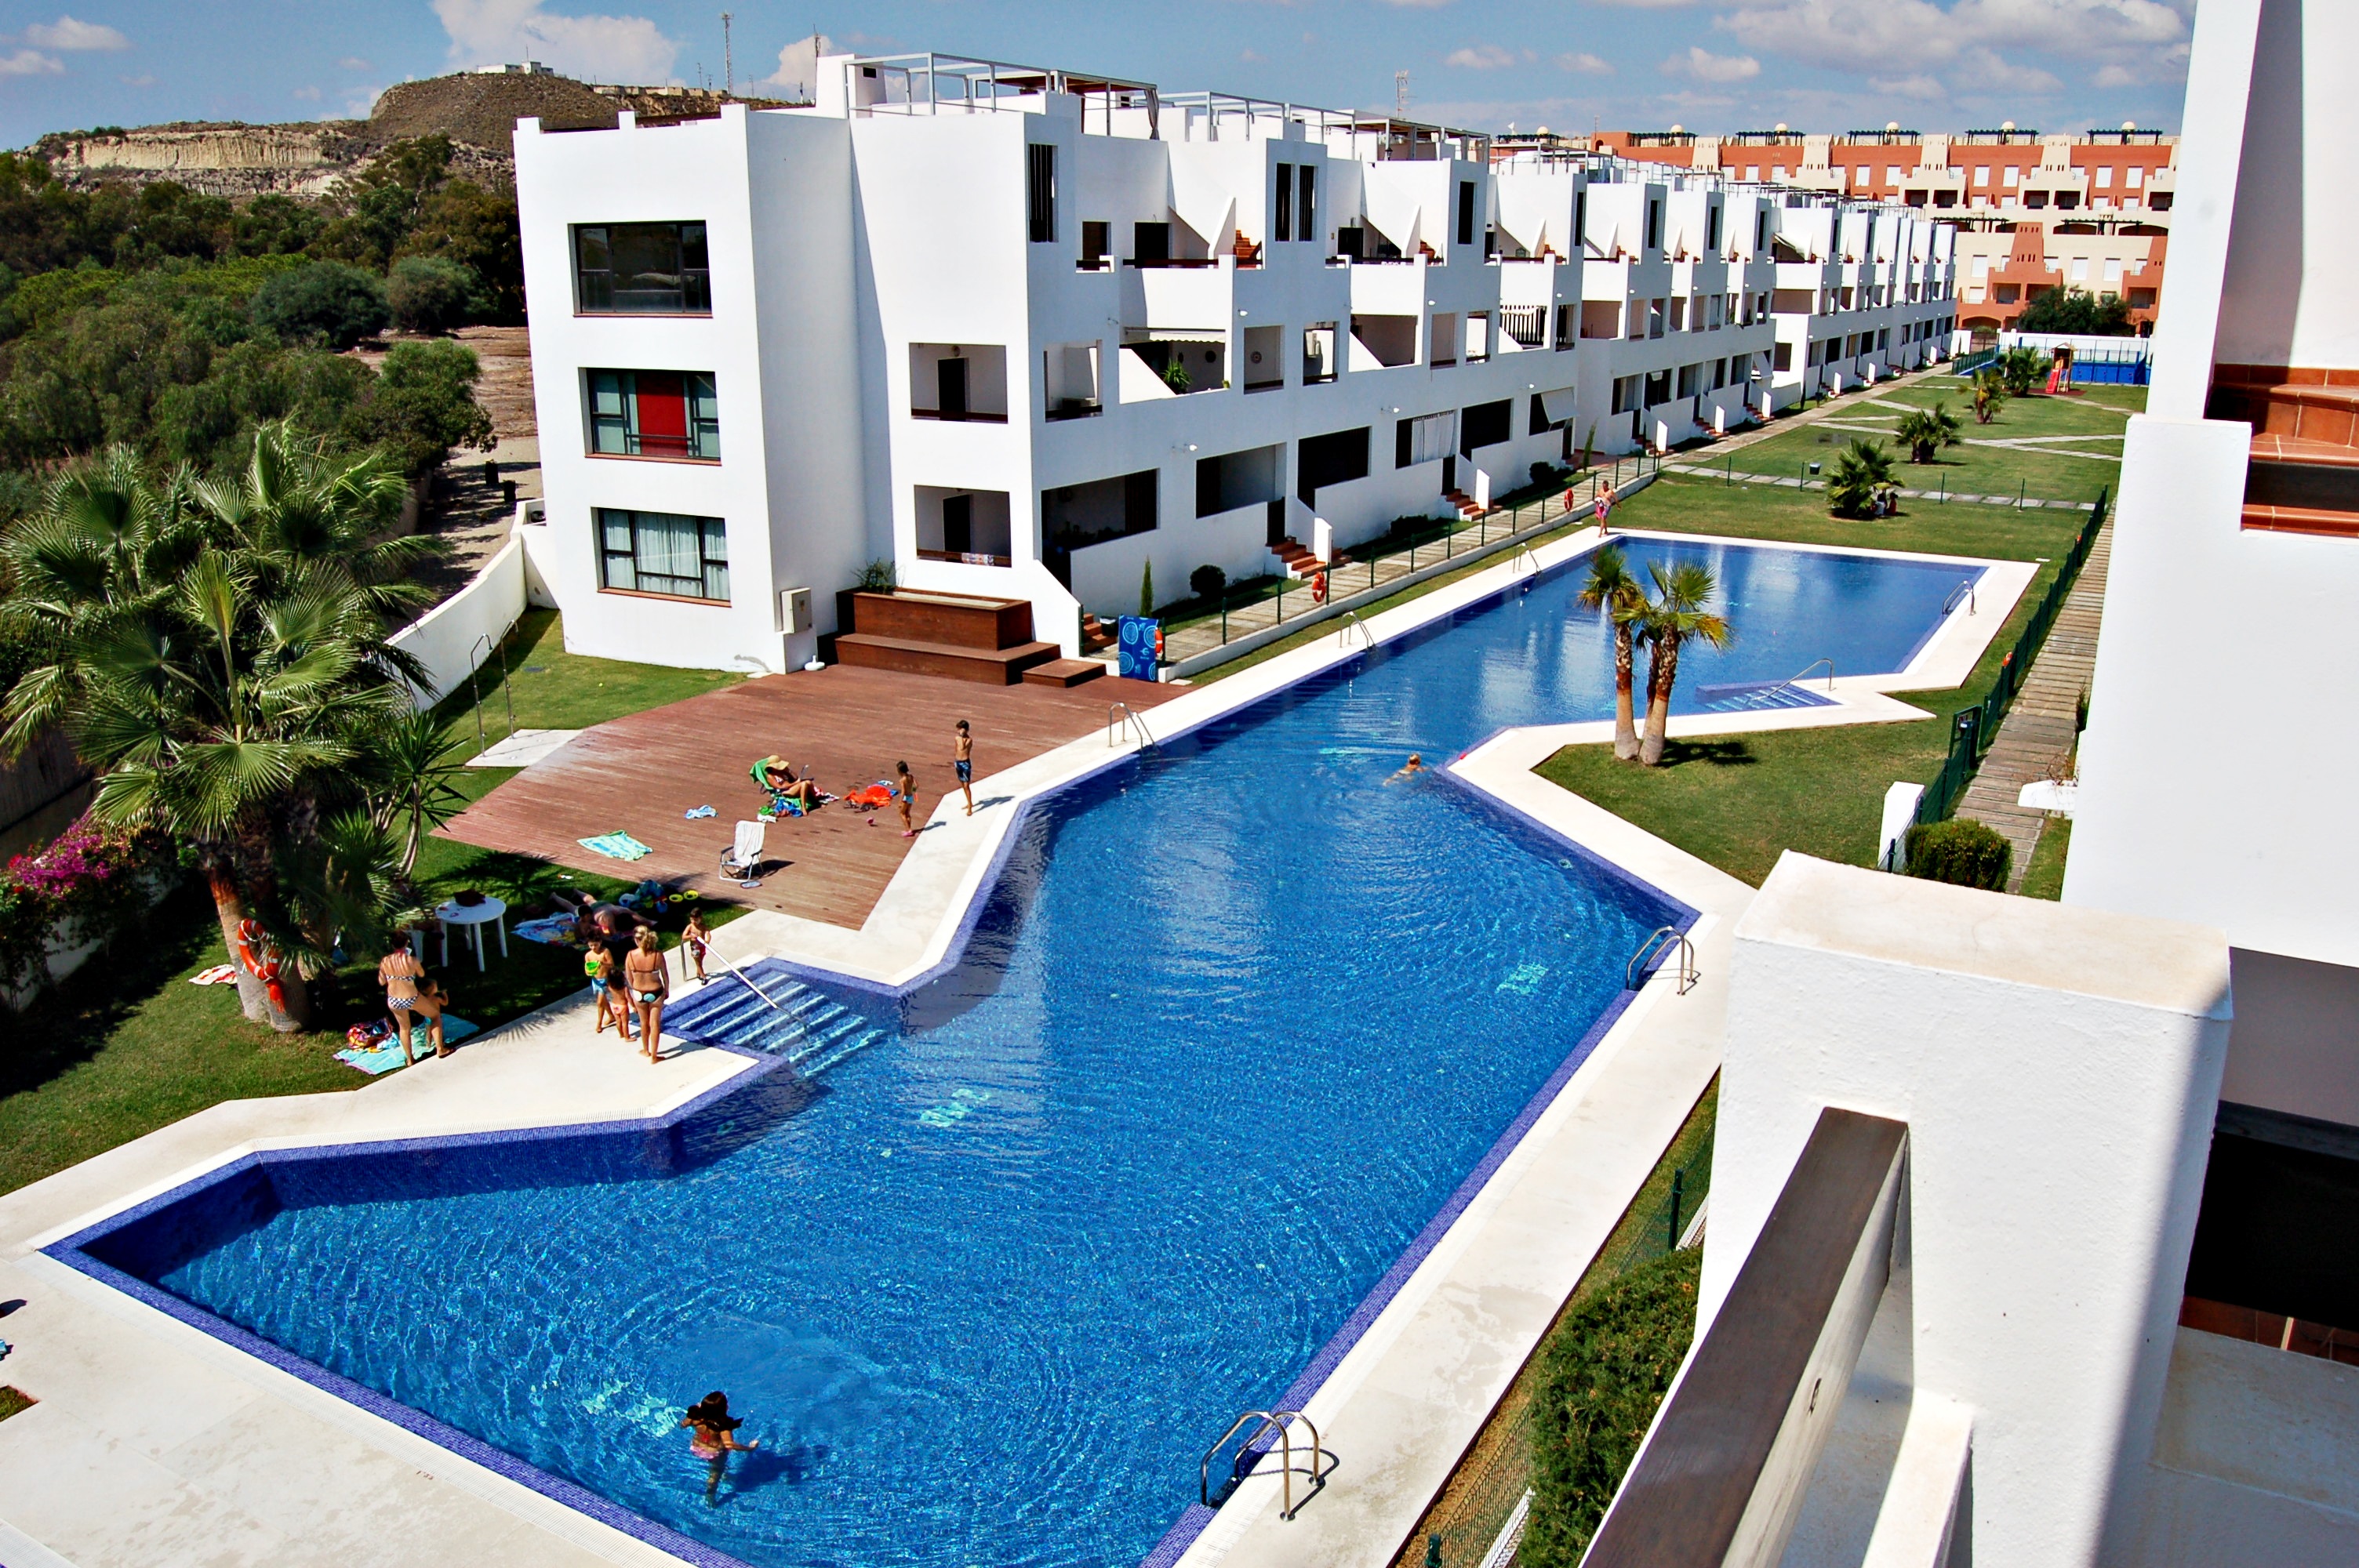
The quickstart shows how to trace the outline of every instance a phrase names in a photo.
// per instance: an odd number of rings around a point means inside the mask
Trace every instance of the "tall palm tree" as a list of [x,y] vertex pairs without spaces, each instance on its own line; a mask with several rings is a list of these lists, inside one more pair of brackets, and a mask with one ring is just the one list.
[[1629,571],[1619,546],[1606,546],[1593,557],[1590,576],[1575,600],[1584,609],[1604,611],[1614,622],[1616,701],[1614,751],[1617,760],[1631,760],[1639,753],[1634,710],[1635,642],[1637,614],[1647,603],[1644,590]]
[[397,532],[408,483],[397,465],[380,450],[338,456],[281,419],[257,427],[252,457],[236,480],[194,483],[189,492],[217,543],[234,550],[264,584],[311,564],[332,563],[356,586],[372,607],[387,619],[406,618],[430,604],[433,593],[413,577],[419,565],[447,551],[439,539]]
[[1961,444],[1960,424],[1948,409],[1945,402],[1937,402],[1931,408],[1916,410],[1902,416],[1896,425],[1896,438],[1908,449],[1910,461],[1916,465],[1934,462],[1940,448]]
[[1699,562],[1682,562],[1667,569],[1660,564],[1650,565],[1649,571],[1657,593],[1639,613],[1639,627],[1649,646],[1647,726],[1638,760],[1646,766],[1658,765],[1665,744],[1669,711],[1682,644],[1693,638],[1719,650],[1734,640],[1734,630],[1725,617],[1707,608],[1718,589],[1712,573]]

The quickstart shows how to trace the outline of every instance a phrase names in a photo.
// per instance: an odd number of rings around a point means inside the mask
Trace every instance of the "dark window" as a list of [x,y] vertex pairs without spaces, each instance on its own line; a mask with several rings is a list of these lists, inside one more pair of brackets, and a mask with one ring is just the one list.
[[1666,370],[1645,376],[1641,406],[1653,406],[1669,401],[1671,396],[1671,371]]
[[1299,167],[1299,200],[1296,211],[1297,222],[1296,238],[1305,243],[1318,239],[1316,213],[1316,171],[1314,166],[1306,164]]
[[1395,464],[1397,469],[1410,466],[1412,460],[1411,453],[1414,419],[1403,418],[1396,421],[1396,443]]
[[946,357],[937,362],[938,398],[937,410],[940,418],[954,420],[965,418],[968,413],[968,362],[960,357]]
[[1085,266],[1095,269],[1101,266],[1111,250],[1111,226],[1109,222],[1098,221],[1086,221],[1082,223],[1082,261]]
[[1370,470],[1371,427],[1363,427],[1304,438],[1299,443],[1297,460],[1298,494],[1305,505],[1315,505],[1316,492],[1321,487],[1364,478]]
[[1528,433],[1532,435],[1544,434],[1550,427],[1543,399],[1535,393],[1530,400]]
[[711,312],[706,224],[700,222],[654,222],[578,226],[573,230],[577,269],[577,309],[583,313],[703,314]]
[[1169,225],[1168,222],[1135,222],[1133,255],[1137,264],[1143,265],[1162,264],[1169,258]]
[[592,453],[603,455],[715,460],[720,458],[717,406],[712,375],[701,373],[593,370],[587,372]]
[[962,557],[972,552],[973,546],[973,495],[957,494],[944,497],[941,503],[944,553]]
[[1657,200],[1648,200],[1647,208],[1645,248],[1650,251],[1659,248],[1661,242],[1662,216],[1662,204]]
[[1356,261],[1362,258],[1364,230],[1359,225],[1341,226],[1337,232],[1336,254]]
[[1470,180],[1461,180],[1458,185],[1456,242],[1459,245],[1470,245],[1474,243],[1476,212],[1476,182]]
[[1201,517],[1284,499],[1279,471],[1284,453],[1283,446],[1269,446],[1200,459],[1197,464],[1197,516]]
[[2169,191],[2150,192],[2147,198],[2147,206],[2152,211],[2168,211],[2172,209],[2174,193]]
[[1032,243],[1052,243],[1056,238],[1056,147],[1050,144],[1028,144],[1027,148],[1027,202],[1029,238]]
[[1158,524],[1158,473],[1157,470],[1137,470],[1125,476],[1124,497],[1125,534],[1133,534],[1154,530]]
[[725,531],[723,520],[658,513],[601,508],[594,509],[600,541],[601,584],[607,589],[723,602],[730,599]]
[[1271,232],[1273,240],[1283,242],[1292,239],[1293,213],[1293,166],[1285,162],[1275,165],[1274,195],[1275,201],[1274,221]]
[[1461,420],[1461,453],[1470,457],[1476,449],[1509,440],[1512,434],[1512,399],[1501,400],[1466,407]]
[[1716,205],[1710,205],[1707,210],[1706,250],[1717,253],[1721,242],[1722,209]]
[[1573,254],[1582,254],[1585,246],[1586,189],[1576,192],[1572,232]]

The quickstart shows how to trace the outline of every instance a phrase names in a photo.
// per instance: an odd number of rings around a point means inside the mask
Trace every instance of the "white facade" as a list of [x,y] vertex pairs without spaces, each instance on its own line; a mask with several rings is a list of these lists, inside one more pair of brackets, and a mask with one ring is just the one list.
[[[1201,566],[1238,580],[1277,569],[1271,546],[1328,530],[1336,547],[1533,482],[1536,466],[1709,437],[1818,388],[1922,362],[1947,336],[1947,242],[1903,211],[1728,185],[1602,158],[1501,157],[1469,133],[941,58],[824,60],[815,106],[562,135],[520,124],[516,155],[549,505],[532,551],[579,652],[691,665],[781,670],[810,659],[864,563],[889,560],[902,585],[1030,600],[1038,635],[1076,653],[1083,611],[1110,615],[1181,598]],[[640,224],[702,224],[710,295],[616,312],[584,272],[583,232],[622,243]],[[637,443],[672,376],[708,377],[719,453]],[[1808,308],[1782,310],[1773,246],[1808,230]],[[1791,374],[1771,367],[1788,336],[1813,357]],[[810,589],[810,622],[797,629],[780,596]]]

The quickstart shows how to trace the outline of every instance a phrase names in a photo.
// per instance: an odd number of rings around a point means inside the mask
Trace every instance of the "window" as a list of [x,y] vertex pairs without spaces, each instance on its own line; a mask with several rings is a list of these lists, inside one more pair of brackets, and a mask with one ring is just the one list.
[[1773,362],[1774,370],[1777,372],[1787,372],[1792,368],[1792,343],[1780,341],[1775,346]]
[[2142,166],[2127,166],[2124,171],[2124,182],[2125,189],[2136,189],[2141,187],[2145,171]]
[[1769,232],[1770,213],[1766,208],[1756,212],[1756,232],[1754,248],[1756,254],[1767,253],[1769,248]]
[[1298,495],[1305,505],[1315,505],[1317,491],[1322,487],[1366,478],[1369,469],[1371,427],[1364,427],[1303,438],[1299,442],[1297,462]]
[[1758,182],[1760,178],[1760,166],[1755,165],[1745,166],[1745,179],[1748,182]]
[[1332,382],[1337,375],[1337,322],[1313,323],[1303,330],[1303,379],[1306,385]]
[[1053,243],[1056,238],[1056,148],[1053,144],[1027,144],[1027,186],[1029,238],[1032,243]]
[[1296,239],[1304,242],[1315,241],[1319,236],[1316,216],[1316,170],[1314,166],[1307,164],[1298,167],[1299,198],[1296,210]]
[[661,513],[595,508],[600,541],[601,585],[607,589],[723,602],[730,599],[724,523],[721,520]]
[[1585,244],[1586,230],[1586,188],[1575,192],[1575,204],[1571,237],[1575,254],[1581,254]]
[[1854,170],[1855,183],[1860,186],[1864,187],[1872,184],[1872,170],[1868,167],[1861,166]]
[[1082,254],[1079,265],[1082,270],[1096,271],[1105,270],[1107,259],[1111,252],[1111,223],[1103,221],[1084,221],[1082,225]]
[[1170,257],[1170,226],[1169,222],[1138,222],[1134,224],[1133,258],[1138,266],[1161,265]]
[[2007,166],[2004,170],[2004,184],[2006,189],[2014,189],[2017,183],[2019,171],[2015,166]]
[[577,226],[573,231],[577,270],[577,310],[582,313],[710,314],[711,307],[706,226],[703,222],[653,222]]
[[1635,375],[1616,379],[1613,384],[1613,395],[1610,413],[1614,415],[1636,410],[1639,406],[1641,378]]
[[1721,243],[1722,208],[1716,204],[1708,206],[1706,217],[1706,236],[1705,244],[1708,251],[1717,253]]
[[1396,468],[1404,468],[1429,461],[1438,460],[1451,454],[1454,446],[1456,417],[1454,410],[1420,417],[1400,419],[1396,426]]
[[1986,188],[1990,182],[1990,169],[1988,166],[1977,166],[1973,172],[1973,185],[1978,188]]
[[1887,167],[1886,173],[1886,183],[1897,185],[1900,182],[1903,177],[1903,171],[1901,168],[1897,166]]
[[1457,203],[1456,243],[1461,245],[1471,245],[1475,242],[1476,214],[1476,183],[1471,180],[1462,180],[1458,183]]
[[1279,444],[1199,459],[1196,467],[1197,491],[1196,515],[1201,518],[1281,500],[1284,494],[1280,477],[1285,449]]
[[720,459],[716,393],[712,375],[705,373],[592,370],[587,373],[592,454],[716,461]]
[[1671,395],[1671,370],[1666,370],[1645,376],[1642,396],[1642,406],[1652,406],[1669,401]]
[[1275,166],[1274,192],[1274,220],[1270,232],[1273,240],[1283,242],[1292,238],[1293,216],[1293,165],[1280,162]]
[[1478,449],[1506,442],[1512,438],[1513,399],[1504,399],[1466,407],[1462,415],[1461,451],[1469,457]]
[[1660,201],[1650,200],[1647,205],[1647,212],[1644,248],[1650,251],[1659,248],[1661,243],[1662,208]]
[[2094,171],[2093,182],[2096,189],[2108,189],[2112,182],[2112,168],[2108,166],[2098,166]]

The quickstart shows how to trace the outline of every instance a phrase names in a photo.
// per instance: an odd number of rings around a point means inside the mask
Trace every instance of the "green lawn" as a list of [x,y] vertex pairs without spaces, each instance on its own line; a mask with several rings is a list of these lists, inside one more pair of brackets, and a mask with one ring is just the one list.
[[[333,1058],[347,1024],[378,1013],[374,955],[363,954],[316,984],[319,1032],[285,1037],[242,1017],[234,988],[189,986],[186,978],[225,958],[210,899],[193,886],[172,896],[147,924],[14,1020],[14,1048],[0,1056],[0,1191],[11,1190],[226,1099],[358,1088],[371,1080]],[[507,649],[518,728],[579,728],[732,684],[736,676],[590,659],[563,653],[556,614],[535,611],[521,622]],[[511,937],[506,960],[491,946],[489,968],[479,975],[470,952],[454,941],[447,972],[431,939],[426,957],[451,990],[453,1014],[487,1028],[558,1000],[583,984],[579,953]],[[559,888],[578,887],[613,897],[631,883],[430,838],[417,866],[428,892],[439,898],[470,886],[496,894],[523,914],[545,914]],[[506,727],[496,665],[484,670],[484,715],[493,739]],[[474,752],[473,710],[462,694],[442,710],[463,738],[462,754]],[[461,783],[471,801],[514,775],[514,770],[470,769]],[[736,918],[740,906],[711,904],[709,924]],[[665,924],[669,946],[686,912],[676,908]]]
[[2041,830],[2020,890],[2023,896],[2060,901],[2071,839],[2071,822],[2069,818],[2051,817]]
[[1759,885],[1785,848],[1853,865],[1874,863],[1884,794],[1893,781],[1929,782],[1946,759],[1948,716],[1981,700],[2053,576],[2085,513],[1908,504],[1898,518],[1884,521],[1845,521],[1828,516],[1822,497],[1665,475],[1616,513],[1623,525],[1834,545],[1860,545],[2003,558],[2047,558],[1962,688],[1895,696],[1936,716],[1932,720],[1835,727],[1669,742],[1662,766],[1647,770],[1614,760],[1609,744],[1567,747],[1540,765],[1540,774],[1754,885]]
[[[2009,399],[1987,427],[1973,422],[1971,391],[1954,377],[1934,376],[1905,385],[1845,395],[1828,405],[1828,417],[1843,426],[1870,426],[1887,434],[1901,414],[1878,401],[1927,408],[1943,403],[1959,419],[1964,445],[1942,449],[1935,464],[1915,465],[1897,452],[1896,477],[1905,488],[1978,494],[2026,494],[2032,498],[2093,501],[2101,489],[2114,484],[2127,416],[2144,409],[2146,388],[2103,386],[2083,389],[2083,395]],[[1733,466],[1734,472],[1791,478],[1811,461],[1829,465],[1839,449],[1854,438],[1875,438],[1866,431],[1814,422],[1798,425],[1730,453],[1716,453],[1708,449],[1687,454],[1691,460]],[[2069,449],[2111,454],[2114,461],[2039,453],[1979,443],[2060,436],[2095,438]]]

